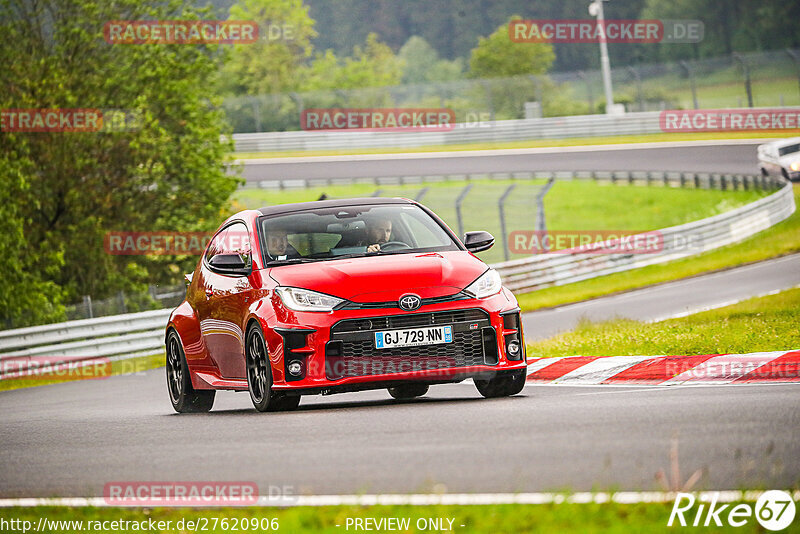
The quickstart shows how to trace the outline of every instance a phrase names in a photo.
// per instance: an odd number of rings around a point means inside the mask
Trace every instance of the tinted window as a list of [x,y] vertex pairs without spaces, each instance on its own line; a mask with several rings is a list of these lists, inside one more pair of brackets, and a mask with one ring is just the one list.
[[219,253],[220,244],[224,242],[227,229],[223,229],[212,237],[207,247],[205,257],[206,261],[210,261],[215,255]]
[[240,254],[247,264],[250,265],[251,253],[251,248],[249,234],[246,227],[243,223],[234,223],[217,233],[211,240],[207,248],[205,257],[207,262],[216,254]]
[[259,225],[267,261],[335,259],[342,256],[356,256],[379,254],[458,250],[458,246],[440,224],[418,206],[405,204],[329,208],[261,218]]

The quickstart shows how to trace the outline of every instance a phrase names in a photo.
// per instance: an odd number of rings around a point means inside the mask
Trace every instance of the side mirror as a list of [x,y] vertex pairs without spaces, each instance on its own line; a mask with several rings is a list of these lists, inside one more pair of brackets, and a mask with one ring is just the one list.
[[468,251],[475,253],[487,250],[493,246],[495,239],[491,234],[485,231],[473,231],[465,233],[463,242]]
[[209,259],[209,265],[212,270],[221,274],[241,275],[245,275],[249,274],[249,270],[247,264],[240,254],[218,254]]

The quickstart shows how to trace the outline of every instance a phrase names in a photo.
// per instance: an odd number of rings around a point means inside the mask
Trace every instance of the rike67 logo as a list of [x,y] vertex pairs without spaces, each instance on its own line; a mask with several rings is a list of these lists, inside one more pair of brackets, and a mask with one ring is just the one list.
[[727,525],[734,527],[740,527],[745,525],[754,518],[764,529],[772,531],[780,531],[791,525],[795,517],[796,509],[795,503],[790,494],[779,490],[770,490],[760,495],[754,506],[746,503],[732,504],[719,504],[719,493],[713,493],[710,502],[698,502],[703,500],[702,496],[698,499],[693,494],[685,493],[678,493],[667,524],[669,527],[676,526],[706,527],[713,526],[721,527]]

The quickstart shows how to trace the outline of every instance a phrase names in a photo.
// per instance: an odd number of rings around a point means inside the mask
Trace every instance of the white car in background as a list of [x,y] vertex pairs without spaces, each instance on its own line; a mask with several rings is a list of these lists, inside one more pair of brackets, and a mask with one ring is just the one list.
[[800,137],[778,140],[758,146],[758,156],[761,173],[765,176],[781,176],[789,180],[796,181],[800,181]]

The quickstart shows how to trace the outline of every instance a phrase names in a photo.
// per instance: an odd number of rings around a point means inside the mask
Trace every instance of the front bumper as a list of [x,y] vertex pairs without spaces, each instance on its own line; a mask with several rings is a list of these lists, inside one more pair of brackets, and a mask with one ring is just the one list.
[[[303,393],[323,393],[389,387],[408,382],[443,383],[460,381],[468,378],[492,376],[499,372],[527,368],[522,328],[516,301],[511,293],[505,290],[485,299],[469,299],[426,305],[410,313],[396,309],[339,310],[329,313],[290,312],[282,309],[275,316],[286,320],[274,325],[266,325],[265,334],[272,337],[273,390]],[[375,349],[374,333],[378,331],[434,326],[452,326],[453,338],[451,343],[389,349]]]

